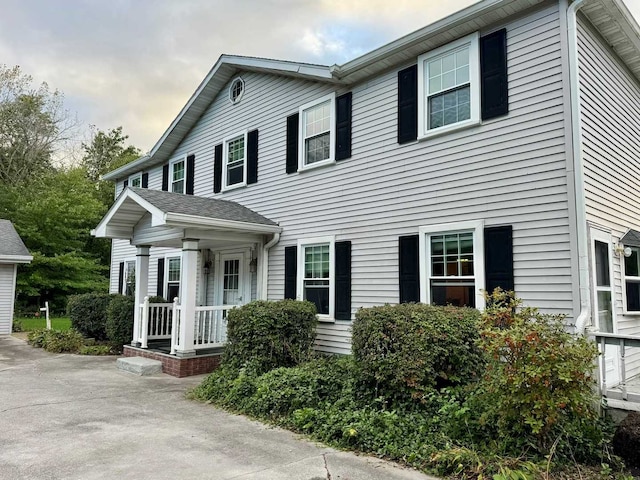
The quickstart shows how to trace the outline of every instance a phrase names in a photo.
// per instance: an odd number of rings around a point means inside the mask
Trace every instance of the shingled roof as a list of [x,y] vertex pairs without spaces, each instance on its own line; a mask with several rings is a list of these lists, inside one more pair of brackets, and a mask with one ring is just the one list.
[[130,187],[133,192],[163,212],[232,221],[256,224],[277,226],[277,223],[235,202],[225,200],[173,193],[165,191]]
[[21,263],[29,262],[33,259],[14,227],[11,221],[2,219],[0,219],[0,261],[6,263],[6,262]]

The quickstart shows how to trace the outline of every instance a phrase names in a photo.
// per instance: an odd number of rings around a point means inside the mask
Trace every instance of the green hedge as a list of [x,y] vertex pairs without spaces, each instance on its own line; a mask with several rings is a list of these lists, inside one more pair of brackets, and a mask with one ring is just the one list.
[[310,357],[315,336],[315,326],[317,322],[316,309],[312,302],[289,300],[279,301],[256,301],[228,311],[227,340],[223,357],[223,364],[233,368],[241,368],[249,365],[259,374],[275,368],[293,366],[305,361]]
[[107,308],[113,296],[109,294],[97,293],[86,293],[88,294],[76,295],[69,297],[67,308],[72,327],[86,337],[95,339],[101,341],[107,338],[106,330]]
[[113,351],[120,352],[125,344],[130,344],[133,336],[134,311],[135,301],[133,297],[121,295],[114,295],[107,308],[106,331],[106,335]]
[[423,396],[430,389],[469,382],[481,374],[484,367],[484,357],[477,345],[479,338],[479,313],[476,309],[447,306],[436,306],[421,304],[402,304],[359,309],[352,330],[352,348],[354,356],[361,369],[361,375],[366,387],[375,396],[382,396],[390,400],[401,400]]

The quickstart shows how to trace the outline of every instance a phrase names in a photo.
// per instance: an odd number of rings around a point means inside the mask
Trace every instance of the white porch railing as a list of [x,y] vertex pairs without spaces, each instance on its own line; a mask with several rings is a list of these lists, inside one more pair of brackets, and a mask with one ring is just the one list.
[[220,306],[201,306],[195,307],[194,329],[194,345],[183,345],[180,336],[180,326],[183,319],[183,308],[178,304],[177,297],[173,303],[149,303],[146,296],[144,303],[139,305],[141,321],[137,332],[134,332],[134,341],[140,344],[141,348],[148,348],[148,340],[170,339],[171,347],[170,353],[175,354],[178,350],[187,351],[222,346],[227,340],[226,312],[235,307],[230,305]]
[[139,326],[139,330],[135,336],[134,341],[139,342],[142,348],[148,348],[148,340],[170,339],[173,319],[173,303],[149,303],[147,296],[144,303],[138,307],[141,309],[140,315],[141,321]]
[[[640,369],[638,366],[630,372],[627,363],[629,356],[628,349],[635,349],[640,347],[640,336],[627,335],[599,332],[594,332],[589,335],[594,338],[599,347],[600,352],[598,373],[599,377],[599,385],[602,395],[610,399],[640,403]],[[618,375],[617,379],[610,382],[607,377],[607,360],[611,354],[611,348],[608,357],[607,345],[615,347],[617,357],[614,363],[617,367],[618,372],[613,372]],[[640,349],[632,353],[639,355],[637,358],[640,359]]]

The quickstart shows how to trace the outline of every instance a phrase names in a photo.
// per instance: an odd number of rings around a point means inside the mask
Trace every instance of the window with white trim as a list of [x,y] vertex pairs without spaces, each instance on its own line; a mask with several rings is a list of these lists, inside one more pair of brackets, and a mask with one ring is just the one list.
[[467,306],[477,308],[484,308],[483,292],[484,286],[484,255],[483,222],[462,222],[455,224],[437,225],[419,228],[420,242],[421,302],[439,305]]
[[335,92],[314,102],[305,105],[300,108],[300,142],[299,149],[300,155],[299,166],[301,170],[334,162],[335,138]]
[[229,99],[232,104],[238,103],[241,99],[243,95],[245,87],[245,82],[241,77],[237,77],[237,78],[233,80],[229,88]]
[[224,141],[223,173],[223,188],[228,189],[246,185],[247,171],[246,165],[247,155],[247,143],[246,132],[241,134],[226,138]]
[[142,173],[139,172],[129,177],[128,185],[131,187],[135,187],[140,188],[142,187]]
[[593,248],[593,259],[595,267],[594,271],[595,309],[597,314],[598,326],[599,331],[603,332],[614,333],[614,318],[612,298],[613,298],[613,293],[611,281],[610,242],[605,233],[599,234],[593,232],[594,237]]
[[184,160],[179,160],[171,163],[170,170],[170,177],[171,183],[170,188],[172,192],[185,194],[185,171],[186,165]]
[[166,297],[168,301],[173,302],[174,298],[180,296],[180,283],[181,261],[181,257],[172,257],[167,259],[166,266],[167,271],[166,275],[167,281],[165,298]]
[[480,121],[480,92],[479,35],[476,33],[424,54],[418,57],[418,117],[419,137],[425,137],[475,124]]
[[134,260],[124,262],[123,283],[122,287],[123,291],[121,293],[124,295],[128,295],[132,296],[135,292],[135,269],[136,263]]
[[629,256],[624,256],[624,274],[626,305],[626,311],[632,313],[640,313],[640,247],[632,246],[628,246],[631,252]]
[[302,300],[307,300],[315,304],[320,318],[334,318],[334,286],[335,282],[334,263],[334,237],[329,237],[298,240],[298,294]]

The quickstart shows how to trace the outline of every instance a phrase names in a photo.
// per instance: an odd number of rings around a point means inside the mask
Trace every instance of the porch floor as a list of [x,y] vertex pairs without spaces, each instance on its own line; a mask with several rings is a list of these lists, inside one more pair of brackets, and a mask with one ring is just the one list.
[[[150,351],[164,354],[169,355],[171,350],[170,340],[148,340],[148,347],[146,350]],[[198,349],[195,354],[196,356],[222,354],[224,347],[220,346],[210,348],[202,349]]]
[[620,384],[613,387],[607,387],[606,395],[609,406],[622,409],[629,410],[640,411],[640,375],[636,375],[626,381],[624,390]]

